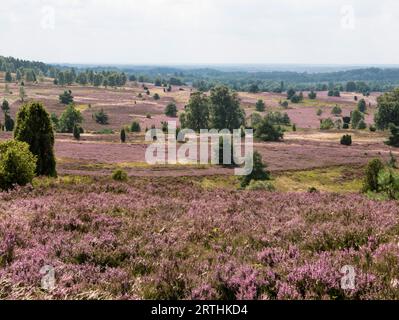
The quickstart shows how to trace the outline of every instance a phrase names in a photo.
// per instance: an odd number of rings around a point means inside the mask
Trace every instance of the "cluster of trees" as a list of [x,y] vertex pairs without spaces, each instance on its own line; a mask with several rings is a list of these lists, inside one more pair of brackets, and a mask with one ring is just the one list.
[[77,83],[81,85],[86,85],[101,86],[120,87],[125,85],[127,81],[127,76],[124,72],[106,71],[96,72],[92,70],[87,70],[78,72],[73,68],[62,71],[57,71],[55,75],[55,84],[62,85],[70,85],[74,83]]

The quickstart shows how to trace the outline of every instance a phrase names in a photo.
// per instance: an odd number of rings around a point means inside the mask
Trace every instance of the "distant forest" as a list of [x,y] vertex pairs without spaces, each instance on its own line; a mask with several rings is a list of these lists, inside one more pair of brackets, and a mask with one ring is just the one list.
[[211,68],[189,68],[141,66],[108,66],[88,67],[80,65],[73,66],[55,65],[0,56],[0,71],[16,74],[16,81],[39,81],[43,77],[49,77],[54,79],[54,83],[60,85],[78,83],[82,85],[107,86],[115,87],[122,86],[128,81],[151,82],[161,86],[165,86],[189,84],[202,91],[206,91],[219,84],[224,84],[235,90],[253,92],[284,92],[291,88],[297,90],[307,90],[323,91],[336,89],[340,91],[356,91],[364,94],[377,91],[389,91],[399,86],[399,68],[365,68],[341,71],[316,73],[284,71],[234,71],[218,70]]

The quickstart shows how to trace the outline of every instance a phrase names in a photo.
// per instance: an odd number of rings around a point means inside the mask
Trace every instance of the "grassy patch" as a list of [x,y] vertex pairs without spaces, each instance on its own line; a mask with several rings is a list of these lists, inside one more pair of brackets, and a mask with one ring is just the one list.
[[326,168],[302,171],[290,172],[281,174],[275,178],[274,184],[277,191],[289,192],[294,191],[307,191],[309,188],[314,187],[320,191],[344,193],[347,192],[359,192],[362,187],[362,172],[360,168],[336,167],[331,168]]

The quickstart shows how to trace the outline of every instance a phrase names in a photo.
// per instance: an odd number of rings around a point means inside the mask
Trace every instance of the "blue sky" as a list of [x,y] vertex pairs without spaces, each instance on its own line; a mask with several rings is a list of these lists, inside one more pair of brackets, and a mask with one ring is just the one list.
[[337,64],[399,64],[399,45],[397,39],[399,28],[399,2],[394,0],[346,0],[173,0],[148,0],[144,1],[130,0],[16,0],[3,2],[0,8],[0,54],[49,62],[141,64],[169,64],[256,63]]

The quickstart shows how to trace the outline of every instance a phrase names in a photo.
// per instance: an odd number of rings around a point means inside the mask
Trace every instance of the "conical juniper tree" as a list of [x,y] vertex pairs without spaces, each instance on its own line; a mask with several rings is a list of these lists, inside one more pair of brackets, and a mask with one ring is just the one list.
[[30,102],[22,106],[17,115],[16,126],[14,132],[14,136],[15,140],[25,142],[29,144],[29,149],[37,158],[36,174],[55,177],[57,176],[56,169],[56,162],[54,152],[54,134],[49,114],[44,107],[42,103],[38,102]]

